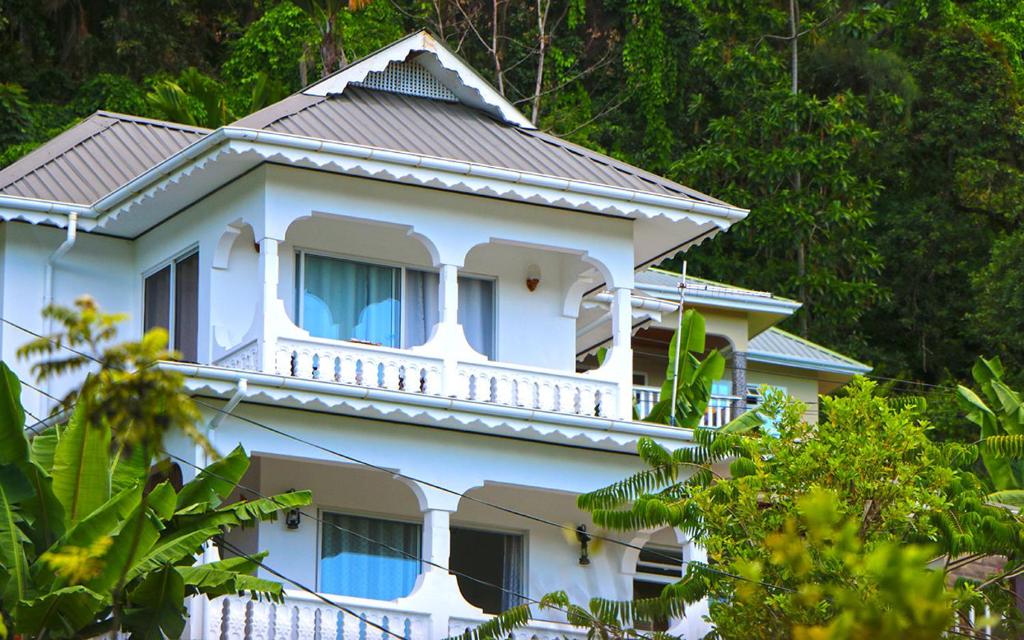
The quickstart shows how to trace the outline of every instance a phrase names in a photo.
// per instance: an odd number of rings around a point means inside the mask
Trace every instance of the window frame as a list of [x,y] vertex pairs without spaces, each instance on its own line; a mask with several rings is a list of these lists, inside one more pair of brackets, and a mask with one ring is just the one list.
[[[175,343],[176,315],[176,306],[177,264],[195,256],[199,259],[200,248],[198,243],[194,243],[188,247],[155,264],[141,273],[141,292],[142,312],[140,316],[140,334],[145,334],[146,297],[145,292],[147,280],[164,269],[169,267],[168,324],[167,330],[168,336],[167,348],[174,351],[179,347]],[[198,276],[197,281],[197,316],[198,310],[199,289],[201,288],[202,272],[201,265],[197,265]],[[200,324],[197,317],[197,334],[196,359],[200,360],[198,335]]]
[[[432,266],[424,267],[407,263],[370,258],[342,253],[295,247],[295,317],[297,326],[303,329],[304,315],[305,265],[305,256],[309,255],[379,267],[393,268],[399,270],[399,345],[406,345],[406,317],[404,305],[406,298],[407,271],[411,270],[436,274],[440,273],[439,269]],[[459,270],[458,277],[492,282],[493,311],[491,321],[492,334],[494,338],[494,361],[498,361],[498,356],[499,277]],[[391,348],[406,349],[410,347],[400,346]],[[339,340],[344,343],[351,340]],[[331,338],[320,338],[330,340]]]
[[[424,535],[424,523],[422,518],[417,520],[414,517],[347,508],[318,505],[317,510],[315,569],[315,585],[318,593],[324,593],[322,584],[323,534],[324,528],[331,526],[324,517],[328,514],[339,515],[372,519],[408,525],[417,525],[420,529],[419,544],[418,577],[425,572]],[[342,597],[363,597],[361,596],[338,596]]]
[[509,536],[518,536],[521,540],[522,567],[521,565],[522,577],[519,595],[524,596],[529,600],[530,586],[530,531],[525,529],[519,529],[473,523],[466,524],[449,520],[449,531],[456,529]]

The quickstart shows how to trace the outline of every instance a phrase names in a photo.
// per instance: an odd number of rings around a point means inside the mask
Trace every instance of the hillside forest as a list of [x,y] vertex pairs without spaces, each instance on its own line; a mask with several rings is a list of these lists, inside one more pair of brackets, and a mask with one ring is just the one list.
[[1001,356],[1009,371],[1024,371],[1024,176],[1020,162],[1024,140],[1024,3],[1009,0],[400,0],[0,0],[0,166],[4,166],[96,110],[103,109],[213,127],[229,123],[416,29],[428,29],[483,73],[491,83],[543,129],[753,210],[747,221],[687,254],[689,273],[799,299],[805,305],[785,328],[873,364],[877,375],[942,385],[967,378],[976,355]]

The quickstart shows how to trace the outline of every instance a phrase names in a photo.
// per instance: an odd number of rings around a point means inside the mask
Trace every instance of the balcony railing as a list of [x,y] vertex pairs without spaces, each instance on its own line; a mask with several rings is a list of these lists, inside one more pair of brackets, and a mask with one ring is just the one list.
[[[393,640],[394,636],[382,632],[381,627],[406,640],[444,640],[431,637],[431,616],[445,616],[444,612],[433,611],[429,612],[412,611],[390,602],[369,603],[363,599],[334,596],[325,596],[351,613],[345,612],[310,595],[293,593],[288,595],[282,604],[236,596],[225,596],[206,603],[205,621],[201,635],[193,631],[190,637],[212,640],[261,640],[272,639],[307,640]],[[534,621],[510,634],[511,640],[585,640],[587,634],[564,623]],[[482,623],[486,619],[448,618],[448,637],[456,637]]]
[[[413,393],[563,413],[602,417],[618,417],[614,408],[617,384],[588,375],[496,362],[455,362],[454,375],[447,375],[445,359],[411,351],[358,343],[311,338],[279,338],[274,347],[274,370],[267,373]],[[247,370],[259,370],[260,359],[256,341],[232,350],[214,363],[218,366]],[[444,389],[446,379],[453,388]]]
[[[738,397],[729,395],[713,394],[701,422],[701,426],[714,428],[726,425],[733,419],[733,406]],[[634,395],[638,416],[643,421],[660,398],[660,387],[634,386]]]
[[227,596],[216,599],[206,604],[205,627],[202,637],[206,640],[257,640],[284,638],[295,640],[374,640],[394,637],[382,632],[380,626],[407,640],[430,640],[430,613],[406,611],[385,601],[368,606],[354,599],[334,598],[355,616],[311,596],[299,594],[288,596],[283,604],[254,600],[245,597]]

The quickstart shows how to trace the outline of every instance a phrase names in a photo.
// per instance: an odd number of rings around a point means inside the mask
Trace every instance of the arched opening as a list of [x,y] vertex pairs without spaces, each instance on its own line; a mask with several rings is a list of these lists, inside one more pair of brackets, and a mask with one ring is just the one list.
[[[633,600],[659,597],[665,586],[679,581],[684,573],[684,552],[672,529],[661,529],[642,542],[642,548],[631,555],[632,563],[631,572],[633,576],[632,587]],[[658,616],[651,619],[634,621],[634,626],[639,630],[663,632],[668,630],[673,622],[666,617]]]
[[281,271],[279,290],[287,311],[294,324],[318,338],[357,342],[395,348],[411,348],[425,343],[438,320],[437,277],[431,246],[409,227],[331,216],[314,216],[298,220],[289,227],[280,251]]

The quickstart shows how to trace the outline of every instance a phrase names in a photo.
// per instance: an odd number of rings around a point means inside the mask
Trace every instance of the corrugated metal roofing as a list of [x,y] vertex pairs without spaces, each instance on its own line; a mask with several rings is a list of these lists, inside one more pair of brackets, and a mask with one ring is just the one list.
[[466,105],[349,85],[342,94],[325,97],[297,94],[233,123],[238,126],[413,153],[568,179],[722,204],[720,200],[614,159],[544,133],[501,123]]
[[97,112],[22,158],[0,171],[0,194],[88,205],[113,191],[153,166],[209,133],[207,129],[106,112]]
[[[747,296],[760,299],[771,299],[789,301],[785,298],[779,298],[768,292],[757,291],[688,275],[686,282],[708,288],[698,292],[705,295],[712,295],[719,294],[733,296]],[[669,287],[677,287],[682,275],[658,269],[650,269],[635,273],[635,283]]]
[[748,358],[756,361],[758,355],[773,356],[780,357],[784,359],[795,359],[826,368],[836,368],[864,373],[870,371],[871,367],[855,360],[837,353],[817,344],[776,328],[771,328],[752,338],[748,346]]

